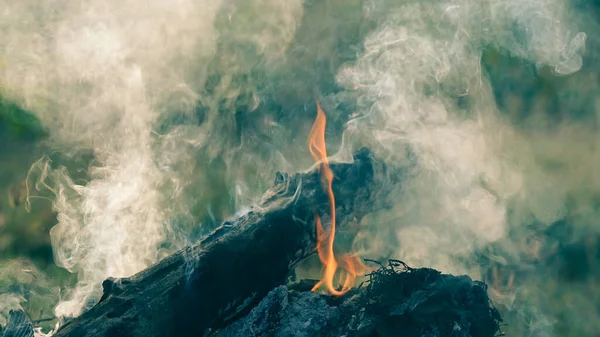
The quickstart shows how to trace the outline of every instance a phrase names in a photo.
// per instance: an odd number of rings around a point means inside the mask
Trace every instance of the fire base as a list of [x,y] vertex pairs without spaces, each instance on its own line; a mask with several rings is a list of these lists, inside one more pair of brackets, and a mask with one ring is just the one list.
[[472,281],[469,277],[446,275],[432,269],[413,269],[399,261],[390,261],[389,265],[385,266],[370,274],[370,279],[363,286],[337,298],[329,295],[323,295],[307,291],[310,282],[304,281],[299,284],[274,288],[248,315],[236,320],[225,328],[210,332],[207,336],[222,337],[277,336],[311,337],[316,336],[393,336],[416,337],[428,336],[435,337],[490,337],[497,336],[501,319],[497,311],[491,304],[486,292],[486,285],[480,282]]

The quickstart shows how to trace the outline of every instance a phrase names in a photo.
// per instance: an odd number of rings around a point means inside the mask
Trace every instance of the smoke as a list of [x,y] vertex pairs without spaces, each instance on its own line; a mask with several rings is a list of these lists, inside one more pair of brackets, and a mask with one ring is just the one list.
[[[315,115],[314,94],[317,90],[328,119],[327,142],[330,149],[339,149],[335,160],[349,160],[352,150],[368,145],[393,168],[412,162],[414,169],[394,191],[395,207],[365,218],[354,245],[365,257],[396,257],[416,266],[426,266],[487,280],[492,269],[503,267],[508,285],[496,286],[498,271],[491,280],[498,305],[504,309],[515,335],[558,334],[556,319],[561,297],[570,297],[584,309],[593,302],[573,290],[555,290],[569,284],[557,276],[552,263],[543,264],[564,241],[575,242],[597,232],[595,222],[600,180],[596,172],[597,155],[597,79],[578,71],[584,66],[585,43],[594,42],[597,23],[565,1],[379,1],[363,0],[303,1],[252,0],[190,1],[87,0],[75,3],[64,0],[38,2],[1,0],[0,33],[0,93],[36,113],[50,134],[49,146],[55,151],[32,165],[29,191],[51,189],[59,223],[50,231],[56,264],[77,275],[77,284],[68,290],[55,309],[56,316],[77,316],[98,298],[101,283],[106,277],[128,277],[203,235],[226,217],[252,204],[272,182],[275,171],[298,171],[312,165],[305,141]],[[83,175],[54,161],[55,152],[73,158],[88,157]],[[526,69],[513,76],[514,64],[496,64],[494,59],[515,60]],[[523,99],[536,88],[554,98]],[[569,235],[551,232],[566,218]],[[554,305],[544,302],[541,289],[556,295]],[[591,118],[556,117],[556,110]],[[540,78],[551,85],[538,89]]]
[[[52,132],[52,145],[58,149],[75,150],[89,148],[93,149],[94,161],[89,167],[90,181],[84,184],[73,181],[64,169],[50,170],[49,162],[38,162],[42,177],[52,178],[47,182],[56,195],[54,208],[58,214],[58,223],[51,231],[56,264],[78,274],[78,284],[56,308],[56,316],[78,315],[87,303],[95,300],[100,282],[108,276],[126,277],[155,262],[166,253],[159,248],[169,235],[169,207],[163,207],[165,199],[177,196],[177,182],[154,156],[155,143],[152,130],[159,114],[155,101],[185,91],[184,75],[197,54],[210,53],[212,44],[210,32],[215,3],[182,1],[176,6],[166,6],[162,1],[148,2],[143,5],[135,1],[91,1],[75,4],[66,1],[9,3],[2,4],[4,9],[2,52],[3,70],[1,79],[8,96],[12,95],[37,114],[46,127]],[[199,38],[180,39],[175,37],[195,34]]]
[[507,206],[511,200],[519,200],[519,212],[526,212],[542,223],[550,224],[564,217],[563,198],[555,192],[553,181],[545,178],[533,161],[533,149],[499,112],[496,106],[492,89],[481,67],[482,54],[485,48],[495,47],[507,50],[513,55],[535,62],[539,67],[548,66],[558,73],[571,73],[579,69],[582,62],[580,53],[585,37],[563,13],[562,3],[547,1],[541,4],[516,1],[484,4],[465,2],[407,3],[381,8],[379,3],[368,9],[372,12],[386,12],[380,26],[366,38],[364,51],[355,63],[340,70],[337,81],[355,93],[362,114],[349,122],[351,138],[362,132],[362,137],[370,138],[376,149],[392,163],[402,161],[405,152],[399,150],[408,146],[415,153],[419,167],[409,181],[404,182],[393,222],[402,224],[397,232],[400,248],[399,255],[413,264],[428,265],[447,271],[461,272],[455,258],[469,256],[477,249],[506,236],[508,232]]
[[[540,266],[543,260],[530,245],[544,237],[544,232],[568,216],[572,230],[586,226],[576,237],[556,236],[547,241],[580,240],[586,235],[595,234],[597,175],[594,168],[597,164],[596,106],[586,107],[594,122],[591,126],[571,119],[549,125],[551,106],[524,106],[501,109],[496,105],[498,89],[492,86],[491,77],[482,66],[484,54],[492,47],[533,66],[532,73],[550,70],[553,77],[571,74],[581,69],[586,34],[576,24],[587,22],[568,10],[568,4],[561,1],[500,1],[485,2],[456,1],[452,2],[403,2],[395,4],[372,3],[367,12],[379,16],[381,23],[364,41],[365,48],[355,63],[342,68],[337,75],[338,82],[355,95],[360,115],[348,122],[342,157],[367,138],[375,151],[387,158],[390,165],[402,165],[407,158],[405,148],[410,148],[417,164],[412,176],[399,187],[395,208],[365,221],[364,227],[377,227],[376,233],[357,238],[355,245],[366,254],[398,257],[412,265],[433,267],[447,272],[467,274],[493,282],[496,304],[507,310],[508,332],[517,335],[565,335],[558,327],[572,324],[578,320],[560,317],[560,300],[553,299],[551,304],[542,300],[550,291],[558,298],[577,298],[573,315],[596,320],[599,311],[583,309],[594,302],[584,299],[581,292],[561,289],[572,286],[558,278],[558,272],[551,266]],[[504,112],[521,112],[533,114],[525,125],[510,119]],[[499,283],[498,265],[506,269],[505,284]],[[590,326],[579,329],[589,335],[593,330]],[[487,271],[491,268],[497,272],[490,279]],[[553,244],[544,242],[544,250]],[[395,234],[395,240],[384,239]]]
[[51,317],[53,307],[58,299],[58,289],[51,286],[49,280],[31,263],[22,259],[17,259],[0,263],[0,275],[2,275],[2,279],[0,279],[0,326],[6,326],[10,310],[24,310],[29,313],[32,319],[37,320],[43,320]]
[[[66,1],[2,3],[1,76],[2,94],[35,112],[51,134],[50,146],[58,152],[75,157],[92,150],[86,179],[74,180],[70,171],[45,157],[33,165],[31,176],[40,178],[32,187],[55,192],[54,208],[58,215],[58,223],[50,232],[57,264],[78,275],[78,283],[56,307],[56,316],[76,316],[88,305],[97,300],[100,282],[108,276],[119,277],[130,276],[184,245],[193,237],[189,232],[198,230],[191,214],[200,205],[208,205],[207,211],[214,218],[208,199],[213,198],[227,205],[227,199],[217,197],[233,190],[237,195],[233,206],[221,206],[220,220],[238,205],[250,204],[253,197],[244,195],[245,179],[254,158],[237,139],[236,105],[243,99],[254,101],[259,99],[251,83],[240,81],[259,62],[272,62],[283,54],[294,35],[296,22],[302,13],[301,1],[261,1],[245,4],[185,0],[167,4],[163,1],[88,1],[76,4]],[[282,165],[272,165],[272,161],[283,161],[270,153],[263,156],[262,167],[274,167],[259,176],[266,177]],[[210,186],[224,167],[229,187],[222,183]],[[190,198],[185,194],[186,186],[194,193]],[[272,123],[266,118],[261,125]],[[252,194],[260,195],[262,187]]]

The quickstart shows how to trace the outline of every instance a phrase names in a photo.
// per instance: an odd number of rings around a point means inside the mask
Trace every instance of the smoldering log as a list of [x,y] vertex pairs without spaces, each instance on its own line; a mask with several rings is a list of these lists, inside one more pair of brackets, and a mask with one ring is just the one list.
[[[318,170],[314,169],[310,172],[292,175],[277,174],[274,186],[265,193],[259,205],[237,219],[226,222],[200,243],[176,253],[130,278],[105,280],[103,284],[104,293],[99,302],[88,311],[59,329],[55,336],[59,337],[200,336],[208,330],[223,327],[236,317],[247,312],[271,290],[284,283],[299,261],[315,252],[316,240],[314,213],[327,217],[328,201]],[[355,222],[377,207],[383,207],[382,184],[375,181],[384,175],[389,179],[399,179],[399,175],[387,173],[383,161],[377,159],[365,148],[355,154],[353,163],[332,163],[331,168],[335,177],[333,182],[338,222],[343,228],[345,223]]]
[[25,312],[21,310],[11,310],[9,313],[8,323],[4,332],[2,330],[0,326],[0,336],[5,337],[34,337],[34,328],[33,324]]
[[487,286],[483,283],[471,280],[468,276],[454,276],[427,268],[414,269],[399,261],[391,260],[388,264],[371,273],[365,285],[351,291],[340,297],[311,292],[309,282],[287,286],[283,285],[274,289],[247,315],[224,328],[210,331],[209,337],[255,337],[264,336],[283,337],[288,336],[303,337],[372,336],[435,337],[493,337],[499,335],[501,319],[498,312],[491,303],[487,294]]

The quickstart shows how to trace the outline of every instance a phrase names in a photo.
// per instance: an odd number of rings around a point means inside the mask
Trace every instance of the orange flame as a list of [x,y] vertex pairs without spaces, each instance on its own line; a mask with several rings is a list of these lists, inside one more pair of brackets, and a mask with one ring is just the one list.
[[333,174],[329,166],[326,149],[325,136],[326,117],[317,101],[317,116],[310,133],[308,144],[310,152],[316,163],[320,162],[320,173],[326,184],[326,188],[329,199],[331,218],[331,224],[329,233],[325,233],[319,216],[315,213],[315,220],[317,232],[317,249],[318,255],[324,267],[325,265],[323,278],[313,287],[312,292],[324,285],[331,294],[338,296],[344,294],[353,287],[357,274],[366,272],[367,268],[358,257],[348,255],[342,257],[340,261],[341,266],[344,271],[344,277],[340,276],[340,284],[343,278],[343,283],[340,290],[334,287],[334,280],[338,267],[338,262],[334,254],[334,243],[336,228],[335,198],[332,188]]

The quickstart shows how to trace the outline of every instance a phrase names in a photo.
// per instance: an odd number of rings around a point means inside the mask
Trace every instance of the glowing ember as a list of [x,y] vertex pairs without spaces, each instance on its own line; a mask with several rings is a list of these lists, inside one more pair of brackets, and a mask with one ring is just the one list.
[[340,265],[344,272],[340,276],[341,289],[334,287],[334,280],[338,267],[338,262],[335,257],[333,248],[336,228],[335,199],[332,188],[333,174],[329,166],[326,150],[325,137],[326,116],[317,101],[317,117],[310,132],[308,145],[312,156],[316,162],[320,163],[320,173],[326,184],[327,193],[329,197],[331,220],[331,224],[329,233],[325,232],[319,216],[315,213],[315,220],[317,231],[317,251],[320,259],[324,266],[324,271],[323,278],[311,289],[314,291],[325,285],[328,291],[334,295],[342,295],[353,287],[356,277],[360,273],[366,272],[367,268],[358,257],[348,255],[340,257]]

